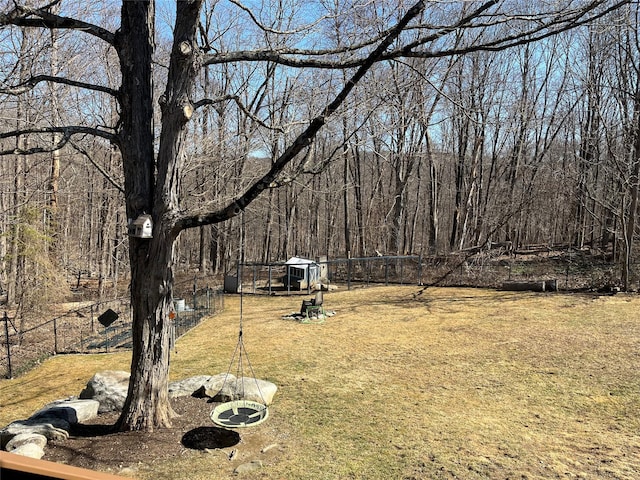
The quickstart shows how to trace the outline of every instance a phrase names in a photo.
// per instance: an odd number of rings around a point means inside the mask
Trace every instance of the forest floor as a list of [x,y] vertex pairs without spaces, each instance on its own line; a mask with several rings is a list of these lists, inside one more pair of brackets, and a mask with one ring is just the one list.
[[[513,292],[482,289],[403,286],[331,291],[325,295],[325,306],[337,313],[323,323],[304,324],[283,318],[300,307],[300,297],[243,295],[243,336],[256,376],[275,383],[279,387],[267,421],[255,427],[235,431],[219,430],[208,417],[215,404],[191,396],[173,402],[179,415],[172,428],[148,432],[112,433],[109,428],[115,421],[115,415],[100,416],[92,425],[83,425],[66,441],[51,443],[45,450],[45,459],[142,479],[231,479],[237,466],[254,461],[263,467],[241,478],[280,479],[331,479],[354,478],[380,479],[595,478],[636,479],[640,468],[640,387],[638,350],[640,346],[640,296],[632,294],[615,295]],[[0,380],[0,424],[27,417],[47,402],[78,394],[95,371],[129,369],[130,352],[96,355],[57,355],[18,379]],[[225,299],[225,312],[206,320],[179,340],[170,365],[172,380],[226,372],[238,338],[240,297],[232,294]]]

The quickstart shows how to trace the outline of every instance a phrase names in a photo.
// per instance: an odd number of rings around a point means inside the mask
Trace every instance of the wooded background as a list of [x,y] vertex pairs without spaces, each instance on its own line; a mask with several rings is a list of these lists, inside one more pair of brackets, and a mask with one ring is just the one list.
[[[517,29],[518,18],[490,22],[434,39],[433,50],[460,54],[389,60],[376,65],[301,158],[293,162],[267,192],[247,208],[242,230],[240,218],[182,233],[179,244],[179,270],[220,275],[234,266],[243,243],[245,260],[257,262],[283,261],[291,256],[340,258],[385,255],[439,255],[498,243],[512,249],[533,244],[598,249],[619,266],[619,283],[628,289],[638,281],[633,266],[638,244],[638,184],[640,140],[640,45],[637,1],[618,8],[590,24],[538,40],[492,51],[473,49],[486,38],[498,35],[506,38]],[[124,210],[123,175],[119,151],[94,133],[115,129],[116,105],[111,95],[120,85],[116,54],[97,39],[25,27],[2,31],[0,59],[0,231],[0,285],[10,303],[26,307],[63,297],[70,277],[86,273],[97,279],[101,297],[127,285],[127,219]],[[269,168],[285,147],[348,78],[347,70],[293,68],[280,63],[240,61],[210,64],[199,77],[199,97],[217,100],[198,107],[197,120],[190,124],[189,166],[181,179],[185,207],[226,205]],[[304,6],[293,0],[250,11],[236,2],[206,4],[201,29],[202,43],[209,52],[233,51],[255,38],[279,48],[335,48],[378,36],[397,17],[397,2],[372,2],[357,8],[338,2],[312,2]],[[74,16],[115,31],[119,8],[108,2],[71,2]],[[171,16],[159,4],[157,79],[166,74]],[[51,148],[39,153],[26,134],[16,139],[1,133],[55,126],[69,125],[68,132],[44,134]],[[432,25],[445,24],[455,3],[431,3],[425,15]],[[41,76],[63,77],[74,81],[39,83]],[[349,51],[335,61],[348,66]],[[90,125],[91,135],[80,135]]]

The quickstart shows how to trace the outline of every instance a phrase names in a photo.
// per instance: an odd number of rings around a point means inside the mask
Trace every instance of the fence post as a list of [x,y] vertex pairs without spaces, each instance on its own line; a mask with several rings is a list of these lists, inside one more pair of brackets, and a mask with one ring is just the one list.
[[11,353],[9,337],[8,323],[9,319],[5,310],[3,320],[4,320],[5,328],[6,347],[7,351],[7,364],[8,374],[7,378],[11,379],[12,377]]
[[255,265],[253,265],[253,276],[252,280],[253,286],[253,293],[255,294],[257,291],[257,266]]
[[54,341],[54,354],[57,354],[58,352],[57,330],[57,320],[55,317],[53,321]]
[[389,258],[387,257],[385,257],[385,286],[388,286],[389,280]]
[[193,289],[193,310],[197,310],[197,299],[196,295],[197,291],[197,278],[194,274]]

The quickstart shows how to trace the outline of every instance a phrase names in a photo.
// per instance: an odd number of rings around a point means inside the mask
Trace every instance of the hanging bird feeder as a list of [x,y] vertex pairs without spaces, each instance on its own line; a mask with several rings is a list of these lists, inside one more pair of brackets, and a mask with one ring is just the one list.
[[140,238],[152,238],[152,234],[153,226],[151,215],[146,214],[142,214],[128,224],[128,232],[129,236]]

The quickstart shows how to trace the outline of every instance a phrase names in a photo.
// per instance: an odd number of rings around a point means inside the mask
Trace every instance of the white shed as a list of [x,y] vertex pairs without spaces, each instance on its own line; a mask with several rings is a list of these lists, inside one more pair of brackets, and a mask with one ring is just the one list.
[[316,261],[298,257],[292,257],[285,263],[286,267],[286,273],[283,279],[284,286],[299,289],[305,289],[320,281],[320,266]]

